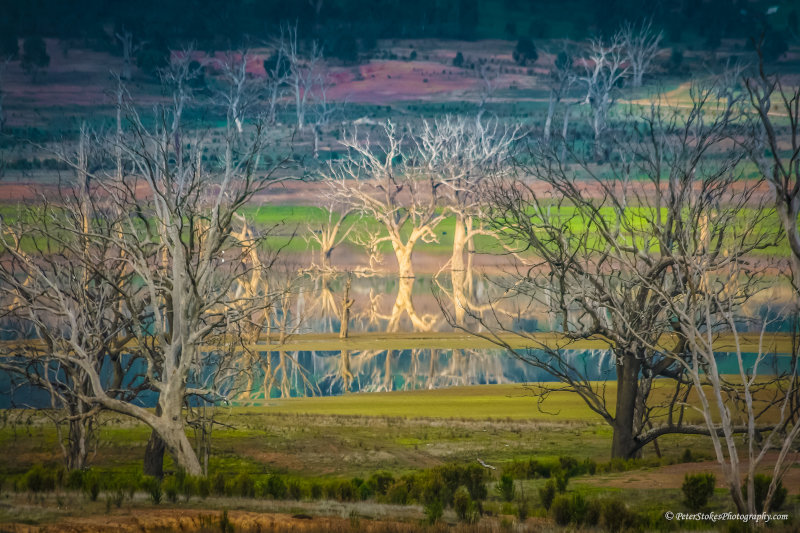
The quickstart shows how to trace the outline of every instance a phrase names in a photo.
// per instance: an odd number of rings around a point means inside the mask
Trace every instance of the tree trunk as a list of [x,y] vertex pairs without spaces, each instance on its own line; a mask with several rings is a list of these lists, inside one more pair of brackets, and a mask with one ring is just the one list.
[[[143,474],[149,476],[159,478],[163,478],[163,463],[165,448],[164,442],[155,430],[153,430],[148,441],[145,452],[143,468]],[[156,416],[162,416],[162,411],[160,404],[157,403],[155,411]]]
[[615,416],[613,426],[612,449],[612,458],[634,458],[640,456],[641,452],[635,441],[634,423],[635,409],[639,386],[638,380],[641,366],[641,362],[631,354],[621,354],[620,359],[616,366],[617,376],[617,390]]
[[164,477],[163,468],[163,463],[165,448],[165,443],[154,429],[151,434],[146,447],[143,468],[144,475],[160,478]]
[[643,69],[637,68],[634,63],[633,68],[633,81],[632,85],[636,88],[641,87],[643,82]]
[[398,276],[401,278],[413,278],[414,276],[413,268],[411,259],[413,248],[412,246],[404,246],[393,242],[394,246],[394,250],[398,264]]
[[553,90],[550,91],[548,110],[544,128],[544,139],[545,143],[549,142],[551,134],[552,121],[555,109],[555,105],[556,101],[555,94]]
[[185,471],[188,475],[201,476],[203,473],[201,465],[195,453],[185,432],[182,419],[179,416],[177,422],[173,420],[168,420],[164,421],[173,423],[165,424],[163,430],[159,431],[160,436],[166,448],[172,457],[177,467]]

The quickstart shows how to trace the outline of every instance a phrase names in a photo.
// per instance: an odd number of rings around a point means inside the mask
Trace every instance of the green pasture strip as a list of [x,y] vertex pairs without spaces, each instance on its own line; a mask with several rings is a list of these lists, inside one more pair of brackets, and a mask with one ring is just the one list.
[[[431,349],[501,349],[496,342],[462,332],[421,332],[377,333],[352,333],[347,339],[340,339],[337,333],[311,333],[292,336],[283,344],[271,344],[266,338],[250,347],[260,351],[355,351],[378,350]],[[505,332],[498,334],[498,339],[515,349],[534,349],[541,348],[578,350],[607,349],[613,344],[608,340],[600,337],[572,340],[557,332],[515,333]],[[769,333],[765,336],[762,349],[765,353],[788,354],[793,352],[791,335],[784,333]],[[759,349],[759,335],[754,333],[739,334],[740,349],[745,353],[757,353]],[[720,352],[734,352],[736,344],[732,334],[720,334],[715,338],[714,349]],[[674,346],[677,339],[665,334],[660,343],[666,350]]]
[[598,421],[598,416],[590,410],[578,395],[570,393],[559,393],[551,405],[560,413],[556,416],[536,410],[536,401],[532,392],[519,384],[481,385],[428,390],[349,394],[344,396],[282,399],[271,399],[264,406],[236,408],[240,413],[255,414],[266,411],[271,413],[329,415],[401,417],[406,418],[437,418],[562,421]]
[[[369,332],[352,334],[346,339],[339,338],[338,333],[311,333],[290,336],[282,345],[277,343],[278,335],[264,336],[258,342],[247,345],[249,349],[260,351],[354,351],[426,349],[443,349],[447,350],[470,349],[503,349],[497,343],[488,339],[461,332],[409,332],[391,333]],[[607,349],[614,345],[610,340],[599,337],[571,340],[556,332],[516,333],[503,332],[496,338],[515,349],[540,349],[544,347],[557,350],[580,350]],[[758,333],[743,333],[738,336],[740,350],[744,353],[758,353],[760,346],[764,353],[783,354],[793,354],[791,334],[783,333],[767,333],[761,346]],[[730,353],[736,351],[736,341],[730,333],[716,335],[714,343],[714,351]],[[0,341],[0,350],[12,350],[19,347],[40,345],[40,340],[16,341]],[[667,351],[676,344],[677,338],[665,334],[659,344]]]
[[[308,229],[314,230],[325,224],[328,219],[326,210],[318,207],[301,205],[279,206],[248,206],[241,211],[257,229],[270,230],[265,244],[272,249],[280,249],[287,253],[300,253],[319,248],[312,239],[306,239]],[[635,243],[641,247],[657,252],[657,244],[649,235],[648,228],[655,212],[653,208],[631,206],[624,210],[625,220],[619,221],[617,211],[610,207],[601,207],[598,211],[610,228],[622,223],[620,238],[625,245]],[[596,223],[583,216],[577,208],[569,206],[553,206],[552,211],[545,215],[530,209],[530,217],[534,224],[541,223],[543,217],[547,217],[551,224],[559,225],[568,235],[577,237],[589,233],[589,238],[585,245],[588,250],[602,250],[607,244],[599,232]],[[437,242],[419,242],[416,248],[419,252],[444,255],[452,252],[455,216],[448,216],[435,227]],[[736,225],[743,228],[748,220],[756,216],[762,217],[755,229],[757,233],[776,230],[780,227],[780,222],[773,210],[758,213],[755,209],[741,209],[736,218]],[[343,225],[343,229],[352,228],[354,234],[377,230],[383,235],[381,224],[371,217],[351,216]],[[475,252],[484,254],[501,253],[503,249],[496,239],[486,236],[479,236],[475,238]],[[783,238],[777,246],[756,250],[753,255],[765,256],[788,257],[792,251]],[[8,223],[12,223],[20,214],[17,206],[0,205],[0,212]],[[41,247],[44,243],[35,243],[27,236],[22,239],[23,251],[35,251],[35,244]],[[391,243],[384,242],[378,248],[383,254],[392,253]],[[403,231],[407,236],[411,231],[411,225],[407,224]],[[517,242],[514,246],[523,248],[523,242]],[[547,207],[549,201],[542,204]]]

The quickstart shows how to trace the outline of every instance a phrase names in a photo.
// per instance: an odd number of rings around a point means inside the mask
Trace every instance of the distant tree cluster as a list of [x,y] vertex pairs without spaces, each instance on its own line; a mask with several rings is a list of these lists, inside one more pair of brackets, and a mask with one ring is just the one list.
[[[607,2],[591,2],[587,0],[565,0],[558,11],[548,7],[545,2],[519,3],[514,9],[499,15],[506,18],[499,24],[485,24],[487,11],[497,14],[498,6],[490,0],[453,0],[445,2],[382,0],[378,2],[363,0],[320,0],[313,2],[259,1],[235,0],[223,3],[186,0],[145,0],[133,3],[106,3],[95,0],[77,0],[73,2],[10,0],[4,2],[0,33],[0,53],[16,54],[15,41],[33,35],[89,42],[98,46],[115,44],[107,28],[126,28],[152,44],[164,41],[195,42],[202,48],[228,48],[242,45],[247,40],[269,39],[278,35],[282,24],[297,22],[302,37],[320,40],[329,55],[351,61],[357,52],[373,49],[376,38],[449,38],[464,39],[487,38],[584,38],[594,34],[608,36],[627,20],[657,20],[671,43],[698,37],[709,47],[716,48],[723,38],[749,38],[765,32],[774,36],[776,51],[798,30],[797,10],[772,15],[744,0],[677,1],[644,3],[633,0],[611,0]],[[559,28],[559,34],[553,34],[553,28]]]

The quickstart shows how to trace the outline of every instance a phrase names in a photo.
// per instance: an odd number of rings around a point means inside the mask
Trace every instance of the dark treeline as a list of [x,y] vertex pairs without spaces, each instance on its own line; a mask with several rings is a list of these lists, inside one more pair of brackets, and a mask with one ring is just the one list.
[[125,28],[155,48],[193,40],[200,47],[222,49],[267,39],[277,34],[282,23],[297,23],[303,37],[321,40],[329,51],[352,49],[354,39],[362,50],[372,48],[377,38],[418,38],[427,37],[467,39],[486,38],[516,39],[520,37],[581,39],[589,35],[613,32],[625,21],[652,18],[672,42],[694,41],[706,48],[714,48],[726,37],[748,38],[764,31],[784,37],[797,33],[797,11],[783,6],[779,13],[767,15],[768,3],[743,0],[608,0],[601,2],[585,0],[564,0],[560,2],[534,2],[527,0],[326,0],[300,1],[274,0],[228,0],[224,2],[206,2],[195,0],[141,0],[134,2],[99,0],[1,0],[0,5],[0,41],[11,43],[13,39],[35,36],[77,40],[95,47],[116,46],[112,34]]

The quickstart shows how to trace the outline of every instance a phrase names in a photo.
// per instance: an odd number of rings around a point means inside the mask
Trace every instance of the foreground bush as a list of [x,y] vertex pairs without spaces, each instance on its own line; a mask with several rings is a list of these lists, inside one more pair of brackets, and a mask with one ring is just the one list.
[[693,511],[698,511],[704,507],[713,493],[715,485],[715,476],[711,473],[701,473],[697,474],[686,474],[682,486],[682,491],[684,495],[684,500],[688,508]]

